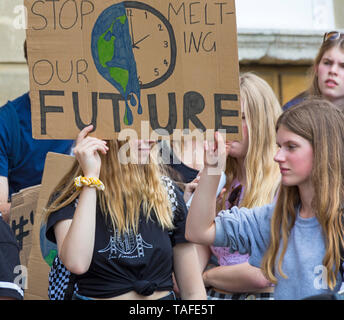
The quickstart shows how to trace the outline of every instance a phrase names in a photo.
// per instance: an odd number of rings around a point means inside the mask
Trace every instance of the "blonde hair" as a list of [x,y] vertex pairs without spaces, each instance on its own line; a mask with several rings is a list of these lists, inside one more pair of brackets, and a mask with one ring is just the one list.
[[[285,111],[279,119],[276,126],[276,132],[281,125],[289,130],[309,141],[312,145],[314,157],[313,161],[312,178],[315,194],[312,203],[317,219],[322,228],[325,240],[326,252],[322,261],[327,270],[329,288],[333,289],[336,284],[336,278],[340,265],[340,246],[344,246],[342,213],[343,195],[344,187],[343,183],[344,173],[344,116],[341,111],[328,101],[324,100],[309,99],[298,105]],[[276,283],[275,270],[276,261],[281,241],[283,246],[278,261],[278,272],[286,278],[282,270],[282,262],[287,248],[289,235],[296,219],[296,208],[300,202],[299,192],[297,186],[286,187],[282,185],[271,222],[271,230],[270,245],[264,256],[262,263],[263,272],[272,283]],[[332,269],[335,264],[335,270]]]
[[[278,165],[273,161],[273,157],[277,149],[275,137],[275,125],[279,116],[282,112],[281,107],[273,91],[267,82],[253,73],[245,73],[240,75],[240,96],[242,103],[248,129],[248,150],[245,159],[246,182],[243,199],[240,204],[240,206],[249,208],[266,204],[272,202],[278,188],[280,180],[280,173]],[[226,169],[227,180],[226,187],[227,191],[223,199],[222,208],[225,209],[225,200],[230,192],[229,187],[238,174],[238,168],[236,160],[228,155]]]
[[[149,163],[144,165],[128,163],[122,165],[119,157],[120,149],[127,142],[121,142],[116,140],[108,141],[109,152],[105,155],[100,154],[101,162],[100,180],[104,183],[105,187],[104,191],[97,192],[97,198],[105,218],[110,220],[114,230],[116,229],[121,233],[125,233],[132,229],[137,234],[141,205],[146,220],[153,218],[152,213],[154,213],[156,219],[162,228],[173,229],[173,218],[171,206],[165,187],[160,177],[165,173],[163,168],[159,163],[157,159],[158,155],[150,156]],[[78,197],[81,191],[75,190],[74,183],[74,178],[82,174],[81,168],[76,160],[74,166],[63,178],[54,191],[52,195],[58,195],[47,208],[46,217],[70,203]]]

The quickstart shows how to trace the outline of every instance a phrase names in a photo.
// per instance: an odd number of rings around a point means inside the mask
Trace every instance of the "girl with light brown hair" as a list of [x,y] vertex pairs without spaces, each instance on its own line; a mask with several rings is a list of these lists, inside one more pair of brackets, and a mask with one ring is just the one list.
[[229,210],[222,210],[216,218],[216,189],[219,179],[219,174],[210,174],[212,167],[206,162],[215,163],[225,158],[225,143],[220,135],[216,135],[217,142],[213,148],[206,147],[205,165],[188,214],[186,230],[186,236],[189,240],[202,244],[228,247],[233,252],[250,253],[249,263],[257,267],[261,267],[268,280],[275,284],[274,299],[301,299],[311,296],[338,292],[344,276],[338,271],[342,268],[341,249],[344,245],[343,230],[344,164],[344,114],[327,100],[317,100],[313,99],[289,109],[280,116],[276,126],[278,150],[274,158],[279,165],[282,176],[281,186],[276,203],[250,209],[234,207]]
[[344,34],[336,31],[325,33],[322,46],[320,48],[314,62],[313,75],[313,80],[309,92],[310,96],[316,96],[325,98],[338,106],[344,106]]
[[311,71],[311,83],[309,88],[294,98],[283,106],[283,110],[285,110],[309,97],[317,97],[326,99],[339,107],[344,108],[344,33],[337,31],[332,31],[324,34],[323,41],[315,59]]
[[[153,143],[149,141],[137,140],[129,140],[128,144],[116,140],[106,141],[88,136],[93,126],[89,126],[82,130],[78,136],[74,153],[76,157],[75,165],[55,189],[51,202],[47,210],[47,238],[57,243],[59,258],[68,270],[76,275],[78,290],[74,295],[74,300],[115,299],[154,299],[174,300],[172,272],[174,272],[182,299],[202,299],[206,297],[201,275],[196,264],[197,254],[193,244],[187,242],[184,235],[186,216],[186,208],[181,194],[163,172],[152,149]],[[168,191],[175,195],[172,202],[169,198]]]

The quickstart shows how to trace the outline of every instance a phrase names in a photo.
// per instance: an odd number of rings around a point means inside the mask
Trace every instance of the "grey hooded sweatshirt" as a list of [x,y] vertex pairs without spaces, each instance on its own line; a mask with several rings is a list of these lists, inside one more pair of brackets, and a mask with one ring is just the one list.
[[[287,276],[287,280],[281,276],[278,271],[277,265],[279,258],[279,253],[276,260],[275,275],[278,279],[278,283],[275,287],[274,296],[275,300],[298,299],[302,299],[314,295],[334,293],[339,291],[342,281],[342,276],[338,273],[336,287],[332,292],[328,287],[327,282],[327,271],[322,262],[325,254],[325,244],[322,230],[320,225],[315,217],[305,219],[300,217],[298,209],[297,211],[297,218],[289,236],[287,249],[282,264],[282,271]],[[260,268],[262,259],[269,245],[270,237],[270,223],[274,208],[274,204],[264,206],[251,209],[234,207],[230,210],[221,211],[215,219],[216,231],[214,246],[227,247],[233,252],[238,251],[242,254],[250,253],[249,264]],[[280,246],[280,253],[282,246],[282,240]]]

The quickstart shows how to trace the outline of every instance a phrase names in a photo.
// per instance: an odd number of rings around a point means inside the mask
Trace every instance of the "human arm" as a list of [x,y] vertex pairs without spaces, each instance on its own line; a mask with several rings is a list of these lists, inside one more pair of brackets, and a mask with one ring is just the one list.
[[10,210],[11,204],[9,201],[10,190],[11,190],[9,183],[12,170],[18,166],[23,156],[22,154],[20,136],[21,136],[20,123],[15,107],[11,103],[7,103],[6,105],[0,108],[0,212],[2,212],[3,219],[8,223],[10,222]]
[[176,280],[182,300],[201,300],[206,299],[206,293],[202,278],[202,275],[199,263],[195,246],[191,243],[179,243],[174,246],[173,250],[174,260],[174,272]]
[[188,202],[195,190],[198,184],[198,182],[200,178],[200,176],[197,176],[194,180],[186,184],[185,185],[185,189],[183,194],[183,198],[186,204]]
[[[96,208],[97,196],[95,188],[84,187],[80,194],[73,218],[73,219],[62,220],[55,224],[54,230],[60,259],[69,271],[76,274],[80,274],[85,273],[88,269],[92,259],[95,235]],[[78,137],[74,151],[76,157],[82,169],[84,176],[89,177],[99,177],[101,162],[98,152],[106,153],[108,149],[104,141],[86,136],[92,129],[92,125],[82,130]]]
[[203,274],[204,285],[212,287],[229,292],[252,292],[269,287],[270,283],[265,277],[262,272],[260,268],[254,267],[247,262],[245,263],[228,266],[219,266],[206,270]]
[[[220,177],[223,162],[226,156],[225,144],[221,134],[216,134],[214,146],[209,146],[205,148],[205,166],[202,172],[200,180],[194,194],[194,198],[191,204],[187,219],[186,228],[186,238],[193,242],[206,245],[224,246],[229,247],[231,252],[239,251],[241,254],[254,252],[259,256],[263,254],[269,242],[270,236],[270,221],[274,208],[274,204],[252,209],[234,207],[230,210],[221,211],[216,217],[216,191]],[[254,262],[260,260],[251,257]],[[218,166],[210,165],[218,162]]]
[[198,255],[201,269],[203,272],[203,279],[205,287],[212,287],[229,292],[253,292],[270,286],[270,282],[265,278],[260,268],[251,266],[248,262],[229,266],[225,265],[221,266],[216,266],[212,265],[211,268],[207,268],[211,253],[209,246],[195,245]]
[[195,247],[198,255],[198,259],[200,266],[201,271],[204,272],[204,271],[207,267],[211,256],[211,251],[209,247],[204,245],[195,244]]
[[216,193],[220,178],[223,165],[226,155],[225,144],[222,136],[217,133],[216,132],[214,145],[209,146],[206,142],[205,147],[204,168],[202,171],[200,180],[194,194],[193,200],[190,207],[187,219],[186,228],[186,238],[193,242],[206,245],[210,245],[214,242],[215,236],[215,225],[214,221],[216,214]]
[[9,193],[8,178],[3,176],[0,176],[0,211],[2,214],[3,220],[8,223],[10,222],[10,210],[11,204],[8,200]]

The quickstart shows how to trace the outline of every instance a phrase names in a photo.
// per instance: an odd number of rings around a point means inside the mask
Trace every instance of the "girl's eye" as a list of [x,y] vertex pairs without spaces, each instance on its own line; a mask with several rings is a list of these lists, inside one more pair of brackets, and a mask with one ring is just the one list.
[[296,146],[294,145],[289,145],[286,147],[290,150],[292,150],[296,148]]

